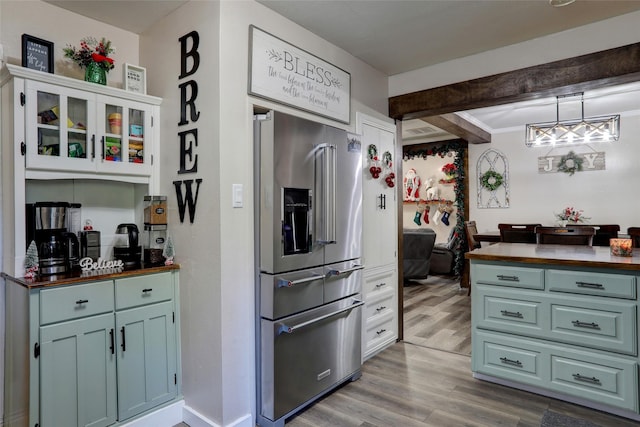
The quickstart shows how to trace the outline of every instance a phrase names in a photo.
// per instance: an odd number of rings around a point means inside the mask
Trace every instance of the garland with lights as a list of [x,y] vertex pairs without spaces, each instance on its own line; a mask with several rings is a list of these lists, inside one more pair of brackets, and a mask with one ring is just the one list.
[[480,179],[481,186],[485,188],[490,191],[494,191],[498,188],[503,184],[503,176],[499,173],[493,170],[489,170],[483,174]]
[[454,274],[461,277],[464,267],[464,250],[467,240],[465,236],[464,217],[464,197],[465,183],[464,156],[465,146],[457,141],[450,141],[428,148],[413,148],[410,146],[405,146],[403,154],[403,159],[408,160],[416,158],[422,158],[426,160],[428,156],[439,156],[443,159],[450,151],[455,153],[453,164],[457,172],[454,183],[454,189],[455,199],[453,203],[457,208],[457,220],[454,229],[455,236],[457,237],[455,247],[452,248],[455,254]]

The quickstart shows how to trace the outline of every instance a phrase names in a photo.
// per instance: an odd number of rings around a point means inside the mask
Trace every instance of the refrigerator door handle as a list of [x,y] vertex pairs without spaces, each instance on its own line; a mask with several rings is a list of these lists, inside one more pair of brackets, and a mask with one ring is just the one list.
[[321,153],[322,166],[321,189],[323,227],[319,242],[323,244],[332,244],[336,243],[336,180],[337,146],[326,143],[317,146]]
[[287,326],[286,324],[282,323],[277,324],[276,327],[277,335],[284,333],[291,334],[297,330],[313,324],[320,321],[328,318],[364,305],[364,302],[353,298],[352,305],[349,306],[312,319],[292,326]]
[[347,274],[356,271],[364,269],[363,265],[356,264],[352,267],[347,269],[341,270],[337,270],[335,269],[331,270],[327,273],[327,277],[328,277]]

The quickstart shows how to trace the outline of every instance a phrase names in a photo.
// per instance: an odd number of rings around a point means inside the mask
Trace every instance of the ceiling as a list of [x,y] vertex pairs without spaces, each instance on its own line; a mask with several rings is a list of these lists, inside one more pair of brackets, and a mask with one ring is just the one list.
[[[547,0],[376,0],[256,0],[260,3],[302,26],[388,75],[394,75],[442,62],[490,50],[580,26],[634,11],[640,10],[640,0],[580,0],[564,7],[552,7]],[[160,19],[168,15],[187,1],[183,0],[129,0],[125,9],[120,0],[87,0],[83,1],[45,0],[50,3],[88,17],[140,34]],[[578,97],[562,101],[557,110],[555,97],[533,101],[479,109],[458,113],[467,120],[492,133],[522,128],[528,123],[556,120],[556,111],[561,118],[580,118],[582,108]],[[640,109],[639,85],[628,85],[614,88],[614,94],[609,94],[610,89],[585,93],[584,110],[587,117]],[[407,141],[442,138],[447,133],[418,119],[403,124]]]

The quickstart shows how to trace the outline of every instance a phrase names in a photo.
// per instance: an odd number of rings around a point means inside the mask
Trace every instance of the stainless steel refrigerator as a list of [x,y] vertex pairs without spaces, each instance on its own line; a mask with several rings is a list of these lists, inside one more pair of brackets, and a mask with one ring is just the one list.
[[283,426],[286,419],[316,399],[346,381],[359,378],[361,365],[361,287],[363,266],[361,262],[362,222],[362,154],[358,138],[349,138],[346,131],[275,111],[255,116],[254,124],[256,237],[257,374],[259,380],[257,396],[258,426]]

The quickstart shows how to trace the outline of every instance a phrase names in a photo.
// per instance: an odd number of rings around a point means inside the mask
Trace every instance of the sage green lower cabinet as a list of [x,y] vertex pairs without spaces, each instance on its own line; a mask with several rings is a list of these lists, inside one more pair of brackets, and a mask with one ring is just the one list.
[[112,349],[113,317],[111,313],[83,319],[59,323],[40,328],[40,391],[41,401],[40,414],[42,427],[67,426],[89,426],[98,427],[107,426],[116,422],[116,360]]
[[179,306],[178,268],[149,274],[126,274],[110,280],[99,279],[78,283],[40,287],[30,287],[10,280],[6,280],[6,321],[5,394],[5,425],[27,427],[97,427],[116,426],[174,400],[180,395]]
[[147,306],[116,312],[116,329],[118,333],[119,344],[117,352],[118,380],[118,416],[120,420],[127,419],[144,411],[175,398],[177,389],[176,378],[175,327],[172,321],[173,306],[170,301]]
[[471,259],[472,299],[472,369],[476,377],[560,398],[638,420],[640,411],[638,333],[639,327],[637,289],[639,276],[635,271],[555,265],[551,266],[534,262],[529,263]]

